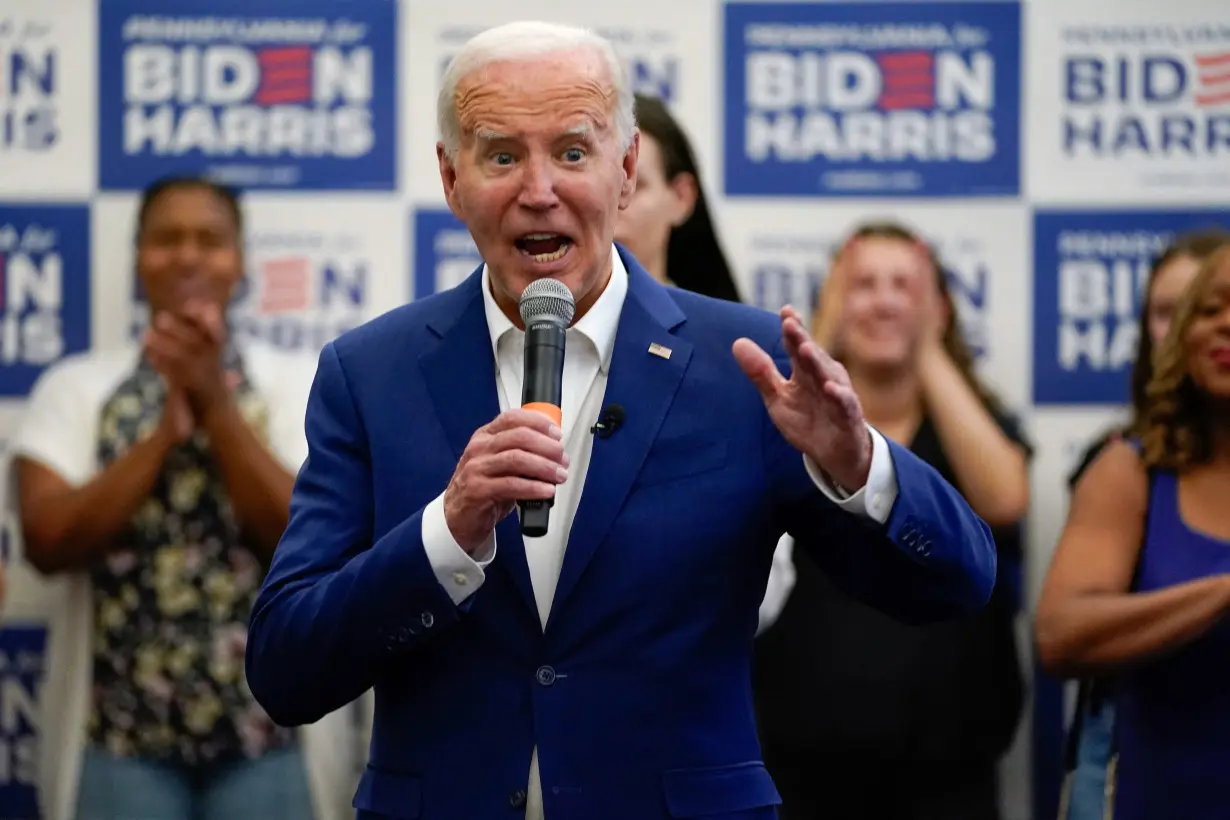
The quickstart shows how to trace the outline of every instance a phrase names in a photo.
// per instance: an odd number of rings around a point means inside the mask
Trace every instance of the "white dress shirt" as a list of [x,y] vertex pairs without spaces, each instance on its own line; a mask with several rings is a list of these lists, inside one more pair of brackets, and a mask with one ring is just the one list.
[[[545,629],[562,564],[568,537],[579,502],[592,450],[591,428],[600,415],[621,311],[628,289],[628,274],[618,253],[612,246],[612,275],[608,285],[592,306],[567,332],[561,408],[563,440],[569,459],[568,480],[557,487],[546,536],[525,539],[525,552],[541,623]],[[486,568],[496,556],[495,534],[471,557],[460,548],[446,524],[442,494],[426,506],[422,519],[422,542],[437,579],[458,606],[482,585]],[[890,455],[882,436],[872,428],[873,458],[866,487],[842,498],[808,459],[804,459],[809,474],[823,493],[845,510],[884,523],[899,491]],[[522,390],[524,336],[502,312],[491,295],[487,267],[483,267],[482,288],[486,317],[494,354],[500,411],[519,405]],[[543,820],[542,795],[535,747],[528,775],[527,820]]]

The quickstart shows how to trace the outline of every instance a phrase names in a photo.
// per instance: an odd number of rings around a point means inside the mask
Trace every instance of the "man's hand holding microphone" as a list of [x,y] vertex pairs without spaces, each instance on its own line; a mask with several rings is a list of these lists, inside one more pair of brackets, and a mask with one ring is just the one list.
[[562,430],[544,413],[518,407],[503,412],[490,423],[479,429],[470,440],[444,493],[444,511],[447,524],[458,545],[471,555],[488,540],[497,524],[512,512],[517,502],[525,500],[548,500],[554,497],[556,486],[567,480],[569,460],[562,441]]

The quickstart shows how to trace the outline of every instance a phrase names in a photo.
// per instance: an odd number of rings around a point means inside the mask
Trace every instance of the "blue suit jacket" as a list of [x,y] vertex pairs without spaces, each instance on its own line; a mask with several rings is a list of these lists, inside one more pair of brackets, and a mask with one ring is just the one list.
[[[964,615],[984,606],[994,585],[996,558],[989,530],[948,483],[906,449],[890,444],[900,492],[886,527],[841,510],[815,488],[798,453],[780,436],[730,350],[734,339],[745,335],[776,355],[787,373],[778,318],[768,312],[662,287],[621,249],[631,279],[615,342],[605,399],[626,407],[625,425],[609,438],[597,439],[547,626],[540,626],[516,514],[497,528],[497,554],[480,589],[458,608],[436,580],[421,541],[421,512],[445,487],[472,433],[499,413],[493,358],[477,272],[459,287],[403,306],[341,337],[323,349],[305,420],[310,453],[296,481],[289,523],[255,606],[247,648],[247,675],[256,698],[280,725],[311,723],[375,687],[376,711],[369,763],[355,799],[359,818],[465,820],[510,817],[523,801],[532,748],[538,746],[547,820],[756,819],[775,817],[779,797],[761,761],[748,675],[753,638],[775,544],[784,530],[853,595],[901,619],[913,622]],[[647,352],[652,342],[672,349],[668,360]]]

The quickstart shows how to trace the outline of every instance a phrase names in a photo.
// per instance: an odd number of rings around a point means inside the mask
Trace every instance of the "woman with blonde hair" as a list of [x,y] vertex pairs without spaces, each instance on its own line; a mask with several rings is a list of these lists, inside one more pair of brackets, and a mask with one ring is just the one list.
[[823,290],[812,327],[817,340],[845,365],[871,426],[908,447],[962,492],[971,506],[992,528],[1001,558],[1000,582],[987,609],[968,620],[922,626],[902,625],[854,601],[827,581],[809,560],[795,562],[795,587],[775,624],[758,639],[754,682],[766,762],[783,796],[783,820],[890,818],[897,820],[994,820],[998,815],[997,765],[1015,735],[1023,703],[1023,684],[1014,636],[1015,595],[1004,570],[1020,560],[1020,523],[1028,507],[1027,444],[1010,414],[976,375],[939,259],[912,230],[892,222],[860,226],[839,252]]
[[1226,763],[1230,758],[1230,698],[1224,685],[1230,665],[1230,511],[1230,309],[1230,245],[1209,256],[1183,296],[1156,358],[1132,441],[1108,444],[1079,482],[1042,591],[1035,631],[1041,660],[1048,671],[1065,677],[1116,674],[1114,748],[1107,784],[1107,815],[1119,820],[1223,816],[1230,800]]

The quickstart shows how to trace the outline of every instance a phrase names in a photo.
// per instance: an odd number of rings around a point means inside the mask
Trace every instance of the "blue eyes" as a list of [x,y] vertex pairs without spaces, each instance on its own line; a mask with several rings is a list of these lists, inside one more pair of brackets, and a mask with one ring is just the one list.
[[[565,151],[562,156],[567,163],[578,163],[585,159],[586,153],[582,148],[570,148]],[[496,164],[502,166],[507,166],[512,164],[516,161],[513,155],[506,152],[499,152],[492,155],[492,161]]]

